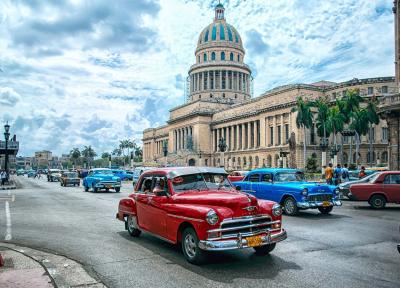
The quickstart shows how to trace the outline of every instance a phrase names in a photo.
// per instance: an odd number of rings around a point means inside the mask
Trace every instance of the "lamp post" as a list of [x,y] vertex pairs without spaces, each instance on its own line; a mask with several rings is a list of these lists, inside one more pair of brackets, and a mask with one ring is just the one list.
[[328,138],[324,137],[322,139],[321,137],[320,147],[322,151],[322,155],[321,166],[322,173],[324,173],[324,166],[327,166],[326,161],[326,152],[329,145],[328,144]]
[[218,145],[219,149],[222,154],[222,167],[226,168],[225,167],[225,165],[224,152],[225,152],[227,147],[225,139],[222,136],[219,140],[219,144]]
[[165,167],[167,167],[168,161],[168,157],[167,159],[168,153],[168,142],[169,141],[165,140],[163,142],[163,154],[165,158]]
[[7,123],[4,125],[5,133],[4,131],[5,141],[5,165],[4,165],[7,176],[7,179],[9,174],[8,171],[8,144],[10,133],[9,134],[10,126],[7,121]]
[[337,164],[337,153],[341,150],[341,146],[339,145],[335,145],[331,147],[331,154],[330,152],[331,157],[333,160],[333,165],[336,166]]

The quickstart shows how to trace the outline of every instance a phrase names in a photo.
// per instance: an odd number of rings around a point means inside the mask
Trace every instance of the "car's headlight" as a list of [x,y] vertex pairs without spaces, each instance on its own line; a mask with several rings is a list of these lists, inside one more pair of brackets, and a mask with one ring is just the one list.
[[215,225],[218,221],[219,219],[217,213],[212,209],[207,213],[206,217],[206,221],[211,225]]
[[307,196],[308,194],[308,190],[309,189],[305,188],[301,191],[301,193],[303,196]]
[[282,215],[282,209],[280,204],[277,203],[273,205],[272,209],[272,213],[274,216],[278,216]]

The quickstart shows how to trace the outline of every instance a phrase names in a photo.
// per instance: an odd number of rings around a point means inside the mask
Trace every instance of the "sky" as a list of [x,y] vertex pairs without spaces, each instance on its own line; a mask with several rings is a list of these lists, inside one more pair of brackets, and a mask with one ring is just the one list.
[[[140,144],[144,129],[165,124],[169,117],[169,109],[184,103],[185,80],[190,66],[195,63],[194,53],[199,34],[213,19],[216,0],[120,0],[116,1],[46,0],[0,0],[0,123],[10,122],[12,135],[16,134],[20,144],[19,155],[30,156],[36,151],[47,149],[58,155],[68,153],[73,148],[91,145],[98,154],[112,151],[121,140],[130,138]],[[254,80],[254,97],[279,85],[298,83],[311,83],[323,80],[339,82],[357,78],[394,76],[394,21],[392,11],[392,0],[242,0],[222,0],[227,21],[239,30],[246,52],[245,61],[252,69]]]

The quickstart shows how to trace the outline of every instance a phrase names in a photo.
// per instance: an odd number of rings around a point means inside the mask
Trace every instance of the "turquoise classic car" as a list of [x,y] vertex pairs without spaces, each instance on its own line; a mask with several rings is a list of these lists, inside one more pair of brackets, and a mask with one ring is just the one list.
[[313,182],[309,182],[305,181],[303,172],[299,170],[295,169],[264,168],[250,171],[242,181],[232,183],[237,189],[255,196],[260,199],[271,200],[281,204],[286,214],[291,215],[297,214],[299,210],[312,209],[317,209],[323,214],[329,214],[332,210],[334,206],[341,206],[342,204],[339,198],[339,189],[334,186]]
[[121,186],[121,179],[113,174],[112,170],[104,168],[98,168],[89,170],[88,175],[83,179],[83,183],[84,189],[87,193],[91,188],[93,192],[97,192],[100,190],[104,190],[108,191],[111,189],[115,190],[115,192],[120,192]]

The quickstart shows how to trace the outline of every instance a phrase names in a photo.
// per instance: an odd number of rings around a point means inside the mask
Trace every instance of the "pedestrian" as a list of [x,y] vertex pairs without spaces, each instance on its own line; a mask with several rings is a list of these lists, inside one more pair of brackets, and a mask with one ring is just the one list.
[[343,168],[342,169],[342,182],[348,182],[349,180],[349,172],[347,163],[345,163]]
[[359,178],[360,179],[364,178],[366,176],[365,167],[363,166],[361,166],[361,169],[358,176]]
[[0,175],[2,176],[0,176],[1,178],[1,185],[4,186],[6,181],[7,181],[7,172],[4,170],[3,170]]
[[326,182],[328,185],[332,185],[334,183],[332,182],[333,176],[333,172],[332,163],[329,163],[328,167],[326,167],[325,172],[325,178]]
[[342,171],[341,164],[337,164],[336,168],[334,170],[334,185],[336,186],[340,184],[341,182],[342,175]]

